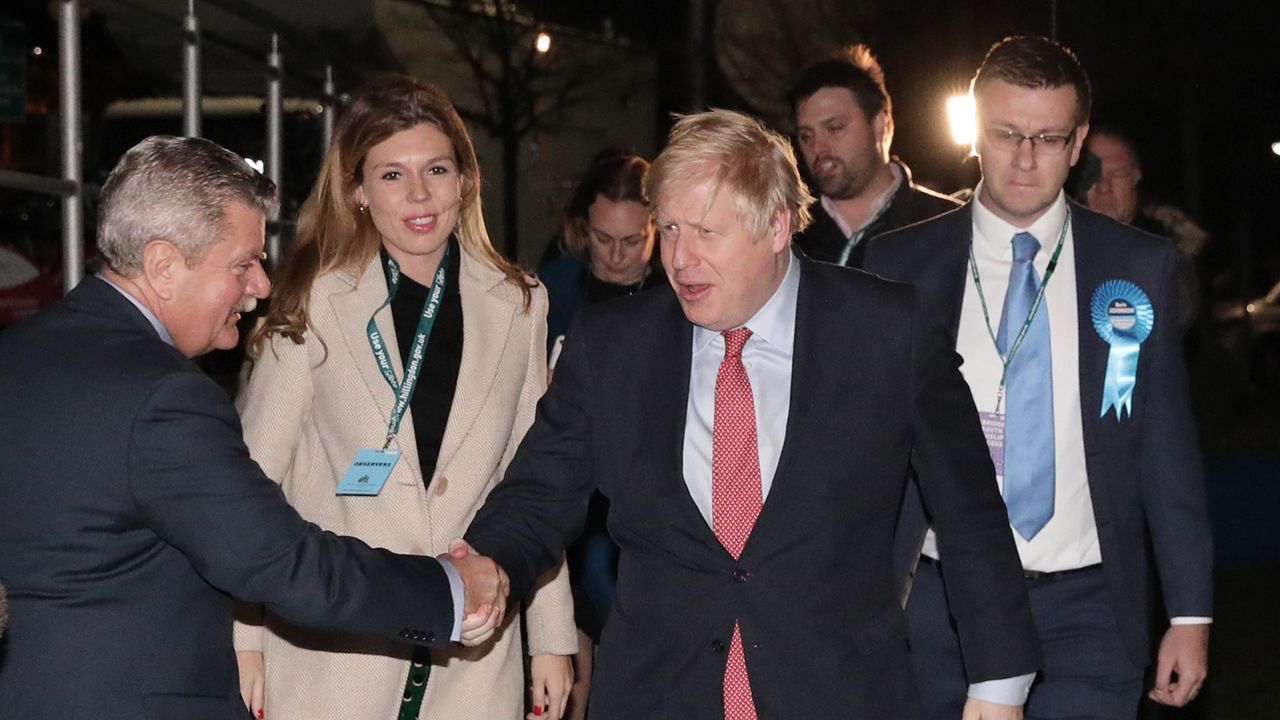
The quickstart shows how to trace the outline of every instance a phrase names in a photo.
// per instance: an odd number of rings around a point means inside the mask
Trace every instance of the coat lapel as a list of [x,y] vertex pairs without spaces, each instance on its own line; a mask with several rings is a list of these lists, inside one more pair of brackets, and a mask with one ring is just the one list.
[[[383,427],[376,433],[370,432],[369,447],[380,447],[394,406],[394,393],[380,371],[369,344],[366,324],[376,309],[375,322],[387,344],[387,353],[398,380],[403,380],[403,369],[399,353],[391,310],[389,306],[378,309],[387,298],[387,287],[379,256],[375,254],[359,275],[343,271],[339,273],[345,281],[352,284],[351,289],[333,293],[329,299],[341,332],[342,344],[331,343],[328,348],[329,353],[346,352],[370,394],[370,399],[378,411]],[[401,450],[403,457],[401,464],[407,466],[417,484],[422,485],[421,472],[411,414],[407,412],[401,424],[396,443]]]
[[[463,314],[463,348],[459,374],[453,400],[436,467],[445,473],[451,460],[456,456],[485,407],[499,374],[499,367],[511,335],[512,324],[523,303],[522,293],[495,271],[488,271],[463,250],[460,254],[459,290]],[[522,347],[518,353],[523,357],[526,353]]]

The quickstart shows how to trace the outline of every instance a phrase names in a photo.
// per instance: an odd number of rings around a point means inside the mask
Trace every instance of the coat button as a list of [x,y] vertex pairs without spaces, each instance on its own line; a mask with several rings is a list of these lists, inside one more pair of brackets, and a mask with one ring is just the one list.
[[447,477],[443,475],[440,475],[432,481],[433,491],[436,496],[442,496],[447,492],[449,481]]
[[742,568],[735,568],[732,574],[733,579],[735,582],[740,584],[745,583],[751,574]]
[[436,638],[436,634],[432,631],[429,631],[424,634],[424,638],[426,642],[434,642]]
[[413,634],[410,629],[404,628],[399,633],[399,637],[407,639],[411,638]]
[[725,649],[725,645],[720,639],[715,639],[711,641],[710,645],[712,653],[718,654],[723,653]]

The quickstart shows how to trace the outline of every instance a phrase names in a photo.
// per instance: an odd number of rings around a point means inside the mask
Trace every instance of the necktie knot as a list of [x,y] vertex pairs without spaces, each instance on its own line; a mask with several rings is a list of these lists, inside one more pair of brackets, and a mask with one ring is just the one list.
[[1017,232],[1013,238],[1013,256],[1015,262],[1028,262],[1032,261],[1041,246],[1035,236],[1028,232]]
[[722,332],[726,344],[725,354],[726,358],[731,357],[739,357],[746,342],[752,334],[751,330],[745,327],[741,327],[736,329]]

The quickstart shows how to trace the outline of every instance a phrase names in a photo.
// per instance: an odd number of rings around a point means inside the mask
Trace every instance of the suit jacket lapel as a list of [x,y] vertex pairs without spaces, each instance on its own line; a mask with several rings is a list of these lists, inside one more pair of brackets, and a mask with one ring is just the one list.
[[1108,261],[1109,247],[1099,238],[1095,223],[1096,219],[1087,212],[1073,211],[1072,216],[1072,235],[1075,257],[1078,331],[1079,380],[1083,434],[1086,453],[1095,445],[1095,436],[1100,410],[1105,370],[1109,347],[1097,334],[1092,325],[1090,306],[1093,291],[1107,278],[1108,268],[1122,267]]
[[[460,253],[459,290],[463,313],[463,348],[458,380],[436,467],[446,472],[449,463],[457,454],[485,407],[498,376],[499,366],[510,338],[512,324],[523,302],[521,293],[496,272],[488,272],[464,251]],[[522,347],[519,351],[523,356],[526,352]]]
[[969,271],[968,256],[972,241],[972,208],[970,204],[947,215],[944,223],[940,223],[937,230],[942,236],[931,250],[937,252],[935,257],[918,259],[924,272],[917,288],[926,292],[936,292],[936,296],[942,301],[942,308],[949,312],[948,325],[953,341],[958,335],[959,326],[967,276]]
[[641,329],[636,330],[648,338],[647,344],[652,350],[649,363],[637,386],[648,393],[641,427],[658,433],[653,437],[654,445],[642,443],[642,452],[651,452],[656,448],[654,477],[659,484],[656,490],[670,498],[683,522],[700,542],[715,552],[726,553],[690,495],[683,468],[684,441],[689,397],[693,330],[672,292],[662,290],[668,294],[657,313],[655,325],[651,332]]
[[766,499],[756,523],[757,528],[772,514],[770,508],[778,506],[783,493],[787,491],[792,468],[799,452],[797,446],[805,441],[807,434],[800,427],[808,408],[824,407],[824,394],[830,390],[828,375],[833,364],[821,362],[829,346],[823,339],[819,325],[823,310],[813,286],[812,273],[806,272],[806,267],[812,265],[812,260],[796,255],[800,270],[794,329],[790,398],[785,434],[769,495]]

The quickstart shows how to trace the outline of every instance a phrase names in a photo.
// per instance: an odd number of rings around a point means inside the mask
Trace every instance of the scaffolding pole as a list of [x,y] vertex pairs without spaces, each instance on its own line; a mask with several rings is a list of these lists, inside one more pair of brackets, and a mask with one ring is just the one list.
[[81,280],[84,270],[84,251],[82,179],[81,110],[81,74],[79,24],[80,8],[78,0],[61,0],[59,11],[59,74],[62,177],[64,183],[69,183],[72,191],[62,197],[62,233],[64,293],[72,290]]
[[198,19],[195,13],[194,0],[188,0],[183,32],[183,134],[188,137],[200,137],[202,133],[202,115],[201,40]]
[[335,87],[333,79],[333,69],[331,64],[326,64],[325,69],[325,77],[323,86],[322,109],[322,129],[323,155],[327,153],[332,142],[335,126],[335,116],[336,108]]
[[[278,43],[278,34],[272,33],[271,51],[268,55],[266,113],[266,174],[275,184],[283,201],[282,182],[283,171],[282,164],[283,108],[282,84],[283,78],[283,65]],[[273,264],[278,262],[282,253],[282,240],[279,225],[279,210],[270,219],[267,241],[267,253]]]

